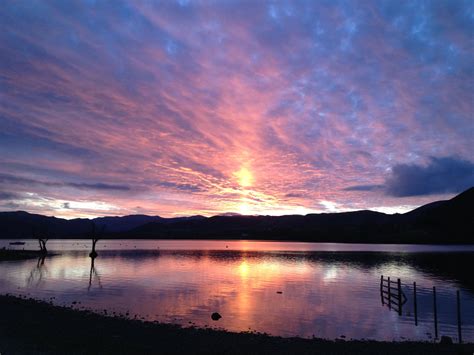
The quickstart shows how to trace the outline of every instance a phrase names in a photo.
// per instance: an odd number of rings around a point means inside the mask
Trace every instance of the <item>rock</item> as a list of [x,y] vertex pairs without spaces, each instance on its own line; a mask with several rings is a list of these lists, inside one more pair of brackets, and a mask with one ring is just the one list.
[[453,344],[452,338],[448,336],[442,336],[440,340],[440,344],[445,344],[443,345],[449,344]]
[[284,292],[280,291],[275,292],[278,294],[282,294]]
[[220,313],[215,312],[213,314],[212,312],[211,318],[212,320],[217,321],[223,317],[219,314]]

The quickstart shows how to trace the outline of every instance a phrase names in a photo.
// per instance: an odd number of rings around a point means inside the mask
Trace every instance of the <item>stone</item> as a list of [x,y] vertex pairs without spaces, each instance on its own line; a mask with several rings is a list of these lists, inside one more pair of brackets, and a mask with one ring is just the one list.
[[223,317],[219,314],[220,313],[215,312],[213,314],[212,312],[211,318],[212,320],[217,321]]

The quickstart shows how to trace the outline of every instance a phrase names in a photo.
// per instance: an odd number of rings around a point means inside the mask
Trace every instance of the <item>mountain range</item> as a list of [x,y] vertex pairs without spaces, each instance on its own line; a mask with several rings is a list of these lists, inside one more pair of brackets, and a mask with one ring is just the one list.
[[23,211],[11,212],[0,212],[0,238],[34,238],[40,235],[52,238],[89,238],[93,230],[100,231],[102,238],[113,238],[208,239],[254,239],[308,241],[314,242],[391,243],[474,243],[474,186],[449,200],[433,202],[406,213],[391,215],[367,210],[339,213],[328,213],[301,215],[267,216],[222,215],[210,217],[198,216],[171,218],[163,218],[158,216],[136,215],[117,217],[103,217],[92,219],[75,219],[69,220],[28,213]]

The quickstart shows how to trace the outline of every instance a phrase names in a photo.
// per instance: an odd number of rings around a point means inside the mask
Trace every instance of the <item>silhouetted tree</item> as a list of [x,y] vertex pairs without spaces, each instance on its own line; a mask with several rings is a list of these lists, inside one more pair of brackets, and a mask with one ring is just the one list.
[[47,251],[46,244],[49,239],[50,238],[38,238],[39,243],[41,252],[46,255],[47,253]]
[[105,229],[105,226],[103,226],[99,229],[101,230],[97,230],[95,223],[92,220],[91,230],[92,250],[89,255],[92,259],[96,258],[98,255],[96,251],[96,244],[99,240]]
[[33,227],[33,237],[38,240],[40,250],[41,254],[46,255],[47,253],[47,249],[46,245],[49,239],[49,238],[46,237],[47,233],[46,228],[42,227],[44,228]]

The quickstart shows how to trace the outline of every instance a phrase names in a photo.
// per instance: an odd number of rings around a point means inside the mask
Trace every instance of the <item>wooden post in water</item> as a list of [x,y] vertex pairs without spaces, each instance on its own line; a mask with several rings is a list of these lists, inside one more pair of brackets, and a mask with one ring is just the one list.
[[383,289],[383,275],[381,275],[380,284],[380,293],[382,305],[384,305]]
[[414,309],[415,323],[416,327],[418,325],[417,308],[417,299],[416,282],[413,283],[414,291]]
[[382,305],[384,305],[383,287],[383,275],[381,275],[380,286],[380,293],[381,297]]
[[402,304],[401,293],[402,295],[401,288],[401,281],[399,277],[397,281],[398,287],[398,313],[400,317],[402,314]]
[[433,298],[434,316],[435,336],[435,339],[439,338],[438,337],[438,332],[437,315],[437,310],[436,293],[436,289],[434,285],[433,288]]
[[460,292],[461,291],[457,290],[457,311],[458,329],[458,336],[459,342],[461,345],[462,341],[461,324],[461,316],[460,297]]
[[388,304],[390,310],[391,308],[391,284],[390,277],[388,277]]

